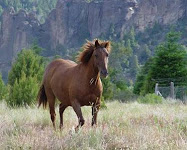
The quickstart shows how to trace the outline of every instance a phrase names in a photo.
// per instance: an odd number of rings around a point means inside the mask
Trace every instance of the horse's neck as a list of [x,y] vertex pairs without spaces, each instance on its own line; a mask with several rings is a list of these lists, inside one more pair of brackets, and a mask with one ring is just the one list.
[[91,58],[87,65],[85,67],[85,71],[86,75],[85,73],[87,81],[88,82],[91,84],[94,84],[92,83],[96,84],[99,78],[100,77],[98,68],[94,65],[94,61],[93,58]]

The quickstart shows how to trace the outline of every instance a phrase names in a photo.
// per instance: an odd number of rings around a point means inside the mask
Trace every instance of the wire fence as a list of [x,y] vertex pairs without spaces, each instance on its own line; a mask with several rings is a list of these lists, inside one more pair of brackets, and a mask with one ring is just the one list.
[[165,98],[169,98],[181,100],[183,102],[187,102],[187,86],[174,86],[174,83],[172,82],[171,81],[170,86],[164,86],[158,84],[158,82],[155,86],[155,92],[156,94],[161,96]]

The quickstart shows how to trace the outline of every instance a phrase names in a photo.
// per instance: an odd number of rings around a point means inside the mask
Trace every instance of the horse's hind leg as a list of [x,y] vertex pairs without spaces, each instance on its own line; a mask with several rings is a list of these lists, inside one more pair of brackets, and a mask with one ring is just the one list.
[[82,126],[83,126],[85,121],[83,117],[80,104],[76,101],[78,100],[74,100],[72,103],[72,106],[78,118],[79,122],[78,127],[77,125],[76,130],[80,129],[78,128]]
[[51,117],[51,120],[53,124],[53,126],[56,130],[55,121],[56,116],[55,109],[55,97],[51,89],[44,89],[46,90],[47,100],[49,104],[49,108]]
[[68,107],[66,106],[61,103],[59,106],[59,110],[60,118],[60,130],[63,126],[63,114],[64,110]]

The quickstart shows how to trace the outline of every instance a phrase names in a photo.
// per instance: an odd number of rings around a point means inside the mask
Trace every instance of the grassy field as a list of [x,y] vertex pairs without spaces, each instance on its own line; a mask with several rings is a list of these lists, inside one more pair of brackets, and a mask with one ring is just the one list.
[[[180,104],[145,105],[143,104],[133,103],[127,104],[116,102],[107,103],[108,109],[102,110],[99,112],[98,119],[98,123],[97,127],[91,127],[91,110],[88,106],[83,108],[83,112],[86,122],[83,128],[77,133],[74,132],[74,128],[77,124],[77,118],[71,107],[67,109],[64,114],[64,127],[63,131],[54,131],[50,119],[48,110],[39,109],[35,107],[11,109],[7,107],[5,103],[0,102],[0,149],[37,149],[35,150],[44,149],[97,149],[136,149],[140,150],[147,149],[149,150],[153,149],[164,150],[177,149],[186,150],[187,146],[187,106]],[[57,112],[57,122],[59,126],[59,116]]]

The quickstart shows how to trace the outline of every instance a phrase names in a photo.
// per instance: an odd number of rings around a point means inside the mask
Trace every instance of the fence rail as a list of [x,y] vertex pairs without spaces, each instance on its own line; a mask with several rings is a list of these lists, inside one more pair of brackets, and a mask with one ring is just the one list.
[[159,83],[156,83],[155,86],[155,94],[163,97],[166,98],[178,99],[182,101],[187,101],[187,86],[175,86],[173,81],[172,83],[171,81],[170,86],[160,86]]

